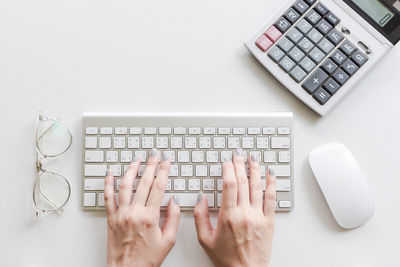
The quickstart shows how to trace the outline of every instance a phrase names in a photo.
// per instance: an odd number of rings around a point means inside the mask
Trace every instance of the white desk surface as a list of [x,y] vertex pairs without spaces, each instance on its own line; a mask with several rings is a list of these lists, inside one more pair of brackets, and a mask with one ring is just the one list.
[[[105,266],[106,252],[106,222],[104,214],[84,212],[80,209],[81,163],[81,115],[85,111],[293,111],[295,115],[295,151],[296,209],[290,213],[277,214],[272,266],[400,266],[400,215],[398,208],[400,201],[400,177],[398,173],[400,141],[399,69],[400,47],[394,48],[332,113],[321,119],[286,90],[250,55],[243,45],[243,39],[280,5],[279,1],[240,1],[218,0],[188,1],[184,0],[134,1],[75,0],[65,1],[43,0],[4,0],[0,6],[0,75],[2,127],[0,132],[2,181],[0,235],[0,266],[44,267],[61,266]],[[350,148],[359,162],[376,199],[376,214],[365,226],[345,232],[336,225],[307,163],[307,155],[315,146],[332,141],[340,141]],[[71,151],[51,165],[68,177],[72,187],[72,196],[63,216],[51,215],[32,222],[31,191],[34,179],[34,126],[37,110],[44,110],[65,120],[72,128],[75,139]],[[182,215],[176,245],[167,258],[163,266],[213,266],[198,244],[191,212]]]

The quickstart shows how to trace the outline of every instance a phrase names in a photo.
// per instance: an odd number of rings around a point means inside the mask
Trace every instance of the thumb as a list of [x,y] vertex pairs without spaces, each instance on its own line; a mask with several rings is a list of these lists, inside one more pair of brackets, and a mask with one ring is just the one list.
[[202,246],[206,245],[207,242],[213,230],[213,228],[210,222],[209,215],[208,205],[207,200],[201,193],[199,193],[198,198],[198,202],[194,210],[194,216],[195,224],[199,242]]
[[176,199],[172,197],[171,198],[168,205],[166,219],[162,230],[164,239],[167,243],[169,245],[172,247],[175,243],[179,224],[180,216],[180,212],[179,199],[174,200]]

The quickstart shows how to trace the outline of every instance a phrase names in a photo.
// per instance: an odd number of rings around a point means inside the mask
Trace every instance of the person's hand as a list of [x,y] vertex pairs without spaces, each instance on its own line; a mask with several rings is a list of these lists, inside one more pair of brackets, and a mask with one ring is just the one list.
[[263,202],[263,192],[260,174],[260,165],[254,159],[250,160],[250,180],[248,181],[245,169],[243,152],[239,149],[234,156],[233,163],[225,161],[223,165],[223,182],[222,201],[216,229],[213,228],[210,222],[207,202],[207,198],[202,197],[200,201],[196,206],[194,212],[195,221],[198,237],[200,243],[216,266],[237,266],[264,267],[269,266],[271,254],[274,225],[275,207],[275,190],[276,178],[274,175],[273,170],[269,170],[267,176],[267,183],[265,195],[265,199]]
[[156,179],[155,176],[158,165],[158,155],[157,150],[153,149],[142,177],[138,185],[136,193],[133,198],[132,190],[134,181],[137,174],[141,159],[135,158],[131,164],[120,186],[118,208],[114,194],[114,178],[111,171],[107,171],[107,175],[105,181],[105,199],[108,222],[108,230],[107,263],[108,267],[135,266],[145,267],[150,266],[160,266],[164,259],[175,244],[180,215],[179,199],[170,199],[168,206],[166,219],[163,229],[159,228],[160,209],[169,173],[170,163],[168,159],[161,161],[157,177]]

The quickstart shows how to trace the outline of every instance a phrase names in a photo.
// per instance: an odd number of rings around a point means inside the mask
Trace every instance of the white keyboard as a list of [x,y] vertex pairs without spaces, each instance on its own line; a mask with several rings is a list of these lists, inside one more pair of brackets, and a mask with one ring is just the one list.
[[196,203],[198,192],[202,192],[207,199],[211,210],[218,210],[221,204],[222,188],[222,163],[225,158],[232,158],[232,154],[239,148],[243,150],[246,161],[249,156],[254,154],[261,164],[263,186],[265,191],[265,174],[267,169],[273,167],[277,177],[277,194],[276,211],[289,211],[294,208],[292,113],[193,113],[185,114],[137,113],[84,113],[83,120],[82,205],[84,210],[104,210],[104,178],[107,168],[111,169],[115,177],[115,191],[117,196],[124,174],[133,158],[137,155],[143,160],[133,187],[134,193],[145,168],[148,155],[153,148],[168,153],[171,160],[171,167],[167,186],[162,205],[164,208],[173,194],[178,194],[182,210],[192,210]]

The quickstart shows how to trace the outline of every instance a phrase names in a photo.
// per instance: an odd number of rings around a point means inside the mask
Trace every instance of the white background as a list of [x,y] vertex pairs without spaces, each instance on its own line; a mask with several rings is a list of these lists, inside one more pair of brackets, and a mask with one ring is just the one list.
[[[55,0],[1,0],[0,5],[0,27],[1,157],[1,179],[0,266],[105,266],[106,252],[106,221],[103,213],[83,212],[80,207],[81,163],[81,120],[83,111],[293,111],[295,115],[295,174],[296,209],[288,214],[277,214],[272,266],[400,266],[399,225],[400,181],[398,172],[400,141],[399,69],[400,47],[396,47],[380,62],[336,109],[325,118],[320,118],[288,92],[252,57],[242,44],[247,35],[280,5],[280,1],[184,0],[153,1]],[[364,227],[348,231],[341,230],[334,221],[307,163],[307,155],[315,146],[331,141],[342,142],[349,147],[359,162],[376,200],[376,214]],[[37,110],[44,110],[63,119],[72,128],[74,139],[71,151],[50,165],[68,177],[72,187],[72,196],[63,216],[51,215],[33,222],[31,192],[34,179],[34,125]],[[177,244],[165,261],[164,266],[211,266],[211,262],[198,244],[191,212],[182,215]]]

